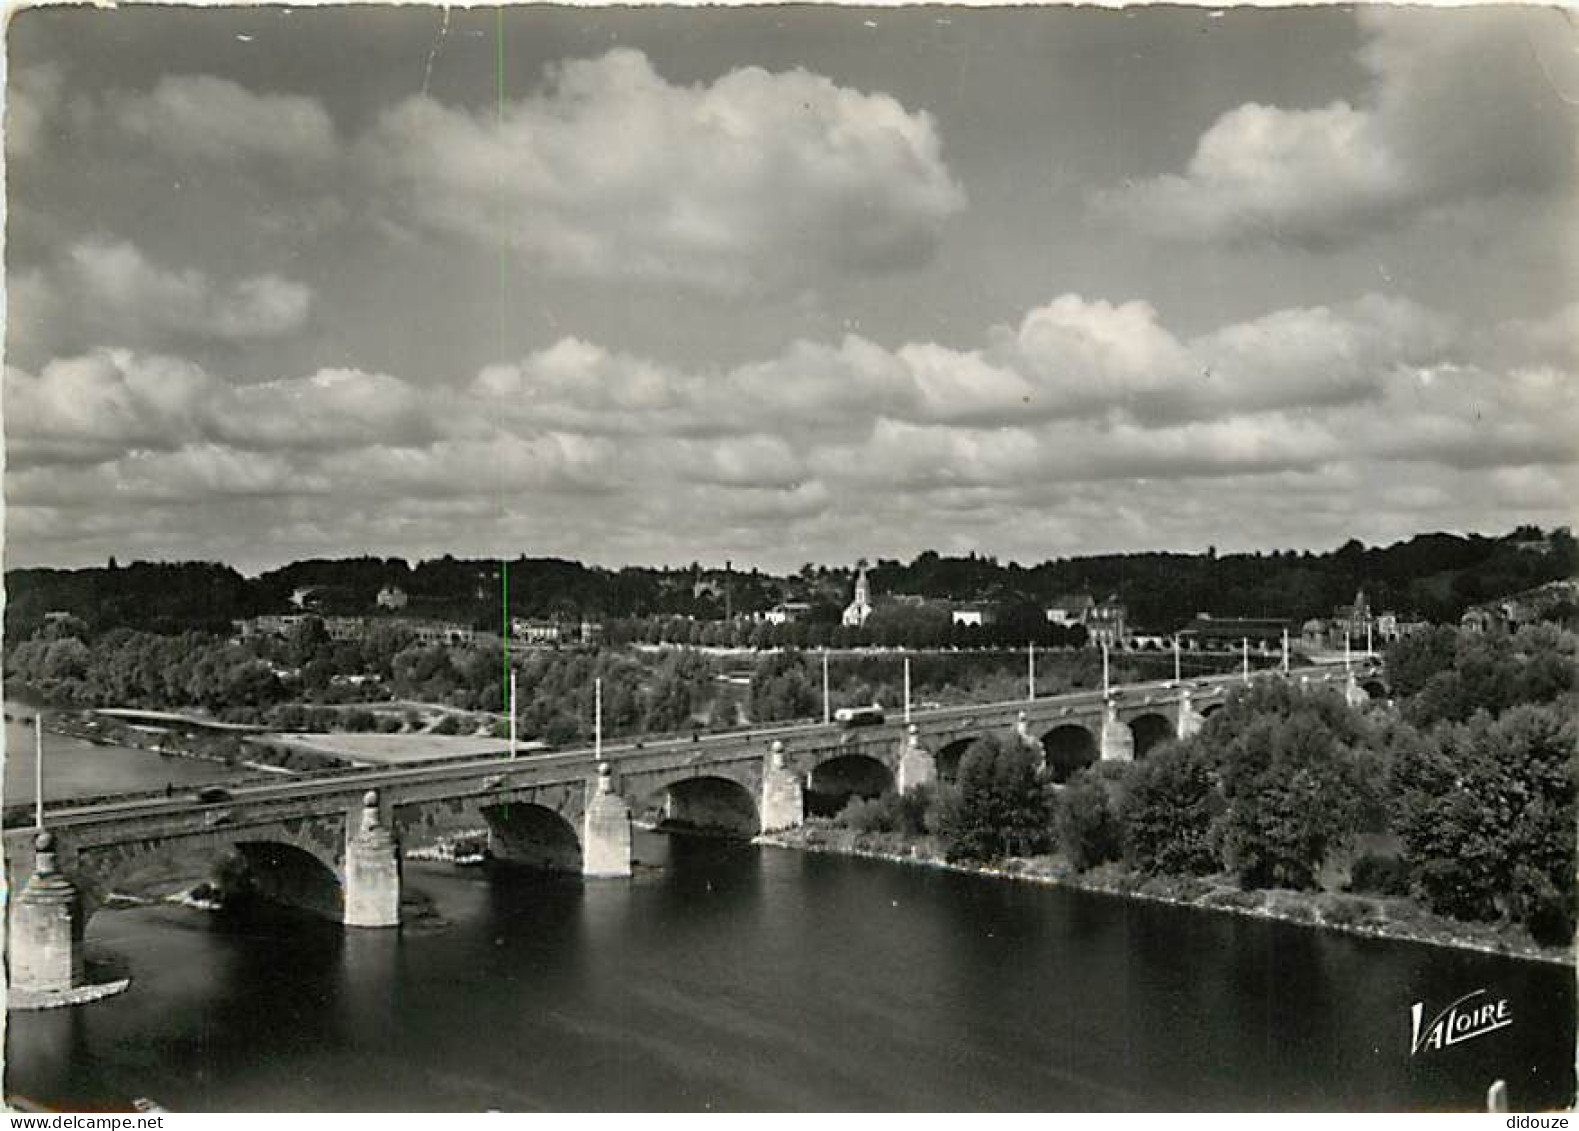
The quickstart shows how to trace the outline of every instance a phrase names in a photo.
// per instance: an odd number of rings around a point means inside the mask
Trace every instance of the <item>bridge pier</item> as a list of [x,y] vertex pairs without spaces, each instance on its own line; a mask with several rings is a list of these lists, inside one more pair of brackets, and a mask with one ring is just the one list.
[[1360,687],[1355,675],[1352,671],[1347,674],[1344,696],[1346,703],[1353,709],[1363,708],[1370,700],[1370,695],[1364,688]]
[[1129,725],[1117,717],[1117,707],[1114,701],[1108,700],[1101,728],[1100,741],[1100,758],[1104,761],[1120,761],[1129,762],[1134,760],[1134,735]]
[[51,994],[66,992],[84,984],[83,939],[86,921],[76,886],[57,869],[53,834],[41,830],[35,841],[35,870],[12,904],[8,953],[11,986],[14,990]]
[[391,831],[381,821],[378,791],[368,791],[364,796],[360,814],[349,821],[345,860],[344,925],[352,927],[381,928],[398,926],[400,922],[401,872],[399,847]]
[[912,789],[933,784],[937,781],[936,761],[931,753],[920,744],[918,726],[912,723],[908,728],[900,758],[896,783],[898,791],[902,794]]
[[1181,688],[1177,714],[1176,735],[1181,740],[1187,739],[1198,733],[1204,724],[1204,717],[1194,709],[1191,692],[1188,688]]
[[1015,738],[1023,747],[1036,753],[1039,759],[1042,755],[1042,746],[1040,742],[1032,732],[1028,712],[1023,709],[1017,712],[1014,730]]
[[597,782],[585,808],[582,843],[583,875],[587,877],[629,877],[632,873],[632,839],[629,804],[613,790],[611,769],[608,763],[599,763]]
[[770,832],[799,827],[804,824],[804,787],[801,777],[788,767],[781,740],[774,740],[763,774],[760,802],[762,832]]

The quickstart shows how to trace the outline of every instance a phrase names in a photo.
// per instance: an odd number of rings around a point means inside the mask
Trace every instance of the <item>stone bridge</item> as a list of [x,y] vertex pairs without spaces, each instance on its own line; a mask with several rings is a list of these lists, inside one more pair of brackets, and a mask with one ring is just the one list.
[[[256,895],[360,927],[391,928],[400,922],[402,847],[430,842],[447,829],[487,828],[490,856],[503,861],[597,877],[630,876],[632,822],[675,830],[711,830],[747,836],[801,825],[807,813],[833,813],[852,795],[870,796],[953,777],[966,748],[989,734],[1016,734],[1044,755],[1048,774],[1058,783],[1090,761],[1136,759],[1167,738],[1189,736],[1245,679],[1237,675],[1182,682],[1150,683],[1029,700],[932,710],[866,727],[807,724],[696,738],[559,753],[327,771],[170,797],[162,793],[58,803],[46,811],[45,828],[7,828],[4,837],[11,905],[9,947],[11,983],[36,995],[68,991],[82,982],[82,942],[89,917],[114,891],[177,889],[205,876],[223,858],[240,855]],[[1323,667],[1254,675],[1344,689],[1352,703],[1386,692],[1378,664]]]

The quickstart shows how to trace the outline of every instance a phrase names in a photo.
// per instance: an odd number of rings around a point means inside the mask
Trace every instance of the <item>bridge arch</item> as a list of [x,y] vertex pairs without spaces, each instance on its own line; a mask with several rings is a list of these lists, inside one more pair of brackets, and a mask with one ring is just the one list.
[[256,898],[339,921],[344,901],[341,855],[327,845],[343,842],[343,826],[321,829],[322,837],[313,836],[304,821],[294,827],[236,828],[115,845],[79,849],[63,869],[81,893],[85,924],[112,895],[168,896],[206,884],[242,898]]
[[1383,681],[1373,677],[1362,682],[1359,686],[1375,701],[1384,701],[1389,698],[1389,690]]
[[761,833],[761,819],[757,800],[743,783],[728,777],[705,774],[671,781],[662,787],[641,806],[639,812],[663,831],[700,833],[749,838]]
[[1175,722],[1159,712],[1146,712],[1129,721],[1134,740],[1134,757],[1140,758],[1158,745],[1175,737]]
[[480,812],[489,830],[489,853],[493,858],[509,865],[548,871],[580,873],[582,865],[582,847],[576,828],[562,814],[546,806],[528,802],[513,800],[494,805],[482,806]]
[[817,764],[810,775],[805,795],[806,812],[812,816],[835,816],[853,798],[873,798],[896,789],[896,782],[893,770],[878,758],[863,754],[846,754],[830,758]]
[[946,782],[951,782],[957,779],[960,765],[965,755],[980,739],[976,736],[967,736],[950,742],[943,746],[934,758],[939,779]]
[[1048,772],[1053,782],[1064,783],[1075,773],[1098,760],[1100,750],[1097,737],[1086,727],[1078,723],[1064,723],[1054,727],[1043,735],[1042,742]]
[[343,918],[344,894],[340,874],[316,855],[293,844],[274,840],[239,840],[234,843],[231,860],[240,860],[242,867],[231,883],[240,884],[242,889],[223,892],[227,899],[251,898],[303,911],[338,922]]

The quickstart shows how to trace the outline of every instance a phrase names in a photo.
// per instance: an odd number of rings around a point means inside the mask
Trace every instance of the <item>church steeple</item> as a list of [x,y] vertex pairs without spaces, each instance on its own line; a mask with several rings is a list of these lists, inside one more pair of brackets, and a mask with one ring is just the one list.
[[845,627],[862,627],[872,612],[870,597],[870,589],[866,571],[866,564],[863,558],[858,564],[858,570],[852,602],[845,609],[842,620]]

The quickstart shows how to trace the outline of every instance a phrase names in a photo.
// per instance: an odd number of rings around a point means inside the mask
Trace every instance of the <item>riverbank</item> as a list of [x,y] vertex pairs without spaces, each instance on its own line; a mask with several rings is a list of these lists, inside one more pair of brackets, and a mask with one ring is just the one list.
[[1381,939],[1423,943],[1571,967],[1575,964],[1574,948],[1543,946],[1521,929],[1507,925],[1463,922],[1435,915],[1409,899],[1338,892],[1302,892],[1280,889],[1246,892],[1227,877],[1144,876],[1117,864],[1107,864],[1083,873],[1074,871],[1058,856],[1011,857],[995,865],[947,861],[933,838],[859,831],[816,821],[799,828],[758,836],[757,843],[788,849],[859,857],[1067,888],[1119,898],[1138,899],[1207,911],[1223,912]]
[[325,753],[267,741],[252,728],[212,724],[173,713],[110,713],[88,709],[67,711],[49,708],[45,716],[45,730],[103,747],[126,747],[164,756],[196,760],[259,772],[290,773],[344,767],[349,762]]

